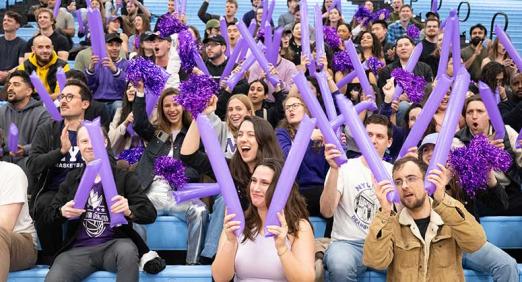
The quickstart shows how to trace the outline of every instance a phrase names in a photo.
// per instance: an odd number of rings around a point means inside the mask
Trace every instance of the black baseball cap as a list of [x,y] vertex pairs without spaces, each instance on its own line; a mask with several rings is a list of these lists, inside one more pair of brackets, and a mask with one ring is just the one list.
[[210,42],[214,42],[219,44],[222,45],[226,45],[226,42],[224,38],[220,35],[215,35],[207,38],[202,42],[205,44],[206,44]]
[[426,13],[425,18],[427,19],[431,17],[436,17],[434,18],[440,19],[440,18],[439,14],[435,12],[430,11]]
[[119,41],[117,42],[121,43],[123,42],[121,38],[119,33],[108,33],[110,34],[106,34],[105,38],[105,42],[108,43],[110,43],[112,41]]

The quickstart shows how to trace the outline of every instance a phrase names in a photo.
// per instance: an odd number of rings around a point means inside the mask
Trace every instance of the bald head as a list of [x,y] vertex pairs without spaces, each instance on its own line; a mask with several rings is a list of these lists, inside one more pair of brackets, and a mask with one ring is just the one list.
[[53,48],[52,42],[50,38],[46,36],[42,35],[37,35],[33,40],[32,50],[36,57],[37,61],[38,64],[42,66],[48,64],[52,58]]

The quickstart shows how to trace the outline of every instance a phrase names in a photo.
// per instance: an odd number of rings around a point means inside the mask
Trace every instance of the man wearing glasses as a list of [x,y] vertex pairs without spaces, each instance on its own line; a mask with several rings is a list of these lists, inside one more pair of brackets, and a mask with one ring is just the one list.
[[213,35],[215,36],[210,36],[203,41],[205,45],[205,52],[208,58],[205,63],[210,74],[218,83],[227,63],[227,59],[225,55],[225,51],[227,47],[225,40],[221,35]]
[[59,98],[60,104],[60,112],[64,121],[51,121],[38,128],[35,135],[27,162],[28,169],[37,180],[33,191],[31,201],[32,213],[44,257],[53,256],[62,244],[62,224],[45,224],[41,221],[43,210],[50,204],[60,185],[64,180],[68,172],[75,168],[82,167],[84,163],[76,143],[77,130],[84,118],[85,110],[89,107],[92,95],[88,87],[80,80],[68,80]]
[[[334,217],[331,236],[332,242],[326,251],[324,258],[324,265],[330,281],[357,281],[357,276],[366,270],[366,266],[362,265],[364,241],[368,234],[370,225],[380,206],[376,196],[373,181],[374,177],[364,157],[355,158],[340,166],[335,163],[334,159],[346,152],[341,152],[332,144],[325,144],[325,157],[330,166],[320,200],[320,210],[322,215],[327,218]],[[365,122],[367,132],[376,152],[382,159],[386,150],[392,143],[392,125],[386,116],[376,114],[367,118]],[[391,175],[392,164],[383,161],[383,166]]]
[[374,218],[364,245],[364,265],[378,269],[387,269],[387,281],[428,281],[435,277],[441,281],[464,281],[464,275],[462,265],[462,252],[474,252],[487,242],[485,233],[481,226],[460,202],[445,193],[448,180],[448,170],[442,165],[438,163],[438,169],[434,169],[428,172],[427,180],[435,185],[435,190],[431,198],[426,194],[424,182],[427,166],[420,160],[414,157],[407,157],[397,161],[393,168],[393,180],[398,190],[400,200],[404,208],[397,214],[392,211],[392,204],[387,201],[386,194],[394,189],[390,182],[386,180],[377,184],[375,189],[381,208]]

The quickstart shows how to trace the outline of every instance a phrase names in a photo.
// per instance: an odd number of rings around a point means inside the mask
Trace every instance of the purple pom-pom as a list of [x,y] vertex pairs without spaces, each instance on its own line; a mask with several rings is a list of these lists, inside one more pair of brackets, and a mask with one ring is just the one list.
[[349,53],[346,51],[341,51],[334,53],[334,54],[332,62],[332,69],[335,71],[348,71],[353,70],[353,65],[350,59]]
[[168,79],[169,75],[164,69],[155,64],[151,61],[142,57],[137,57],[137,58],[130,60],[126,72],[127,76],[127,80],[136,85],[142,80],[144,84],[144,88],[148,91],[146,92],[156,96],[160,95]]
[[417,76],[401,68],[397,68],[392,71],[391,75],[395,78],[395,80],[403,89],[403,90],[407,95],[410,101],[414,103],[418,103],[422,102],[424,95],[424,89],[426,85],[426,82],[423,77]]
[[188,30],[186,30],[179,33],[178,38],[179,45],[178,49],[181,62],[181,69],[187,73],[191,73],[196,64],[194,56],[198,50],[198,46],[196,41]]
[[180,88],[180,93],[175,98],[176,102],[184,107],[184,109],[190,112],[194,118],[196,117],[205,110],[213,94],[217,93],[219,88],[217,84],[212,77],[205,75],[199,75],[191,74],[187,80],[181,83]]
[[381,9],[372,13],[371,16],[372,23],[373,22],[380,20],[381,20],[381,15],[384,15],[382,19],[386,21],[390,16],[390,10],[389,10],[385,8]]
[[265,33],[265,29],[263,28],[259,28],[256,35],[256,39],[259,41],[264,42]]
[[383,62],[376,57],[372,56],[373,57],[368,58],[366,62],[369,70],[375,75],[377,75],[379,70],[385,66]]
[[354,15],[354,17],[357,23],[363,23],[361,24],[366,25],[368,24],[370,19],[371,19],[371,12],[363,6],[360,6],[357,10]]
[[336,29],[333,27],[328,26],[324,26],[323,31],[324,38],[324,42],[333,49],[335,50],[339,49],[340,43],[341,45],[341,40],[338,35]]
[[185,168],[183,164],[180,160],[167,156],[162,156],[157,158],[154,164],[154,171],[155,175],[162,176],[166,180],[167,180],[173,190],[177,190],[181,189],[185,185],[187,181],[187,177],[185,175]]
[[407,29],[407,33],[406,31],[407,36],[411,37],[414,41],[418,41],[420,37],[420,31],[415,24],[410,24]]
[[171,35],[188,29],[189,28],[178,19],[174,16],[170,15],[166,15],[162,17],[161,16],[157,24],[157,29],[160,33],[161,38],[162,37],[168,37]]
[[125,160],[131,165],[137,163],[140,159],[143,154],[144,150],[144,147],[140,146],[133,148],[122,151],[118,156],[118,160]]
[[468,146],[455,149],[451,151],[448,161],[458,177],[458,181],[464,190],[470,197],[474,197],[482,190],[486,190],[489,173],[492,169],[498,171],[507,171],[511,165],[511,157],[507,151],[498,148],[490,143],[487,137],[483,135],[479,135],[472,139]]

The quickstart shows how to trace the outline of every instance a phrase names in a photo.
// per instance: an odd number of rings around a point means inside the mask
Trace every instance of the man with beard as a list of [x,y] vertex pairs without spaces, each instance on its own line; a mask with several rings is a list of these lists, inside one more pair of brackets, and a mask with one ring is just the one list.
[[393,167],[393,179],[402,204],[404,208],[398,213],[392,212],[392,203],[388,202],[386,195],[395,189],[387,179],[376,184],[375,192],[381,208],[376,214],[365,242],[363,260],[364,265],[381,270],[387,269],[387,281],[430,281],[435,277],[441,281],[464,281],[464,274],[462,264],[462,252],[474,252],[487,242],[485,233],[480,225],[461,203],[445,193],[449,171],[442,165],[438,163],[438,168],[428,172],[427,180],[436,186],[432,198],[428,196],[424,186],[424,180],[426,172],[426,165],[420,160],[414,157],[407,157],[397,161]]
[[61,94],[60,105],[60,112],[64,121],[56,121],[52,120],[37,129],[27,162],[28,169],[37,180],[36,184],[30,192],[33,196],[31,200],[32,214],[42,249],[42,254],[46,259],[55,254],[62,245],[62,224],[58,222],[53,224],[44,221],[45,209],[49,206],[59,187],[71,170],[84,166],[84,162],[77,146],[77,130],[84,119],[85,111],[90,105],[92,95],[88,87],[82,82],[78,80],[68,80]]
[[[344,153],[336,149],[335,145],[325,143],[325,158],[330,166],[325,182],[323,191],[320,198],[320,210],[322,215],[327,218],[334,217],[331,236],[332,242],[326,251],[324,258],[324,265],[330,281],[357,281],[357,276],[367,269],[362,263],[364,241],[367,236],[372,219],[379,209],[379,203],[376,198],[373,180],[373,175],[364,156],[351,159],[340,167],[335,163],[334,159]],[[392,126],[388,118],[382,115],[374,114],[365,120],[366,130],[377,154],[382,159],[386,150],[392,143]],[[383,168],[391,174],[392,164],[382,161]]]
[[106,48],[108,57],[101,58],[93,54],[89,66],[85,71],[89,88],[94,92],[93,99],[104,103],[108,113],[112,117],[116,111],[117,108],[121,108],[122,104],[122,98],[126,89],[126,79],[125,79],[128,62],[127,60],[120,57],[120,50],[123,42],[118,33],[110,33],[105,36]]
[[51,96],[52,100],[56,99],[59,93],[59,86],[56,79],[56,74],[59,67],[63,68],[64,72],[69,71],[69,66],[66,61],[60,59],[53,49],[53,45],[51,39],[44,35],[38,35],[32,41],[32,52],[28,59],[23,62],[18,68],[18,70],[24,71],[30,75],[34,70]]
[[518,132],[522,127],[522,73],[516,73],[513,77],[511,81],[511,85],[512,93],[511,97],[507,101],[499,103],[499,108],[501,112],[504,122]]
[[206,54],[208,59],[205,61],[205,65],[206,65],[211,76],[218,82],[222,74],[227,63],[227,59],[225,55],[225,51],[227,47],[224,38],[220,35],[215,35],[207,38],[203,41],[205,49]]
[[21,23],[21,15],[13,11],[6,11],[6,12],[3,18],[2,25],[4,32],[4,36],[0,37],[0,58],[3,58],[0,61],[0,85],[2,85],[6,82],[10,72],[14,71],[16,68],[23,60],[26,41],[17,36],[17,31],[20,27]]
[[[33,138],[37,129],[49,120],[49,115],[41,102],[32,98],[33,90],[33,86],[27,73],[22,71],[16,70],[10,76],[6,85],[8,103],[0,108],[0,130],[4,138],[3,143],[3,160],[17,163],[25,170],[25,160],[22,164],[21,160],[29,155]],[[9,152],[6,139],[11,123],[14,123],[18,129],[18,146],[16,152]]]
[[66,37],[58,32],[54,31],[55,20],[52,10],[46,8],[42,8],[37,10],[35,14],[37,22],[39,29],[38,35],[37,35],[29,40],[24,50],[26,60],[34,50],[32,50],[32,46],[34,46],[34,39],[40,35],[44,35],[52,41],[52,45],[58,56],[61,60],[67,61],[71,47]]
[[225,15],[221,17],[222,16],[207,13],[207,11],[209,4],[209,0],[204,0],[198,12],[198,16],[203,23],[207,23],[209,20],[214,19],[219,20],[223,17],[225,20],[227,24],[236,23],[239,21],[236,17],[237,10],[238,8],[238,4],[236,0],[228,0],[226,1],[225,10]]
[[470,43],[467,47],[463,48],[461,52],[461,56],[464,61],[464,65],[470,74],[472,80],[477,81],[480,79],[481,71],[481,66],[483,59],[488,56],[487,48],[485,46],[485,40],[487,32],[486,28],[482,24],[478,24],[470,27],[470,34],[471,38]]
[[419,60],[427,64],[431,67],[433,74],[436,74],[438,69],[438,57],[436,60],[433,53],[437,47],[437,44],[439,32],[439,20],[433,17],[426,20],[424,29],[425,37],[421,42],[423,46],[423,49]]

